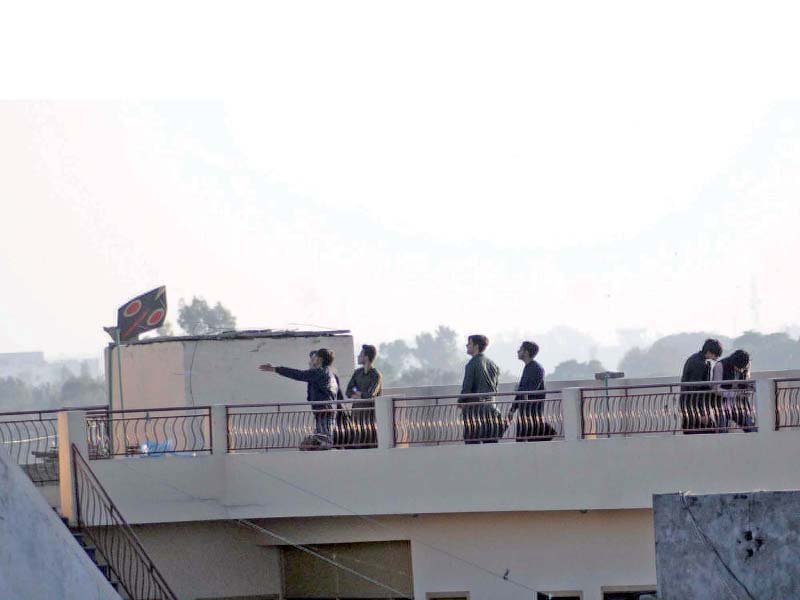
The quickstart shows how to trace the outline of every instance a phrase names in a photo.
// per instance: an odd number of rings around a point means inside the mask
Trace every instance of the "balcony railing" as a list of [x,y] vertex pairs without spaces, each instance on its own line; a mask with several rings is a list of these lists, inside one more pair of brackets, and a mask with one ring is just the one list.
[[800,378],[784,378],[775,380],[776,429],[800,428]]
[[200,453],[210,453],[212,448],[211,429],[211,407],[197,407],[195,408],[156,408],[144,410],[125,410],[109,411],[87,415],[87,434],[90,459],[96,459],[137,455],[156,456],[167,454]]
[[291,449],[358,448],[372,448],[378,446],[375,425],[375,409],[362,401],[349,408],[346,404],[312,403],[233,405],[227,407],[228,451]]
[[525,394],[516,399],[519,394],[515,392],[496,393],[487,400],[486,394],[405,397],[394,399],[394,436],[396,445],[435,445],[453,443],[487,443],[517,441],[544,441],[563,438],[563,419],[561,407],[561,392],[556,390],[543,390]]
[[74,488],[76,500],[76,518],[79,529],[86,535],[102,558],[113,577],[124,589],[125,597],[134,600],[178,600],[158,569],[144,549],[135,533],[120,512],[88,464],[73,444],[72,449],[72,460],[74,471]]
[[756,412],[754,400],[754,382],[750,381],[639,385],[581,389],[581,409],[582,437],[586,438],[625,435],[666,433],[718,433],[736,431],[752,432],[756,430]]
[[58,443],[57,410],[47,410],[45,411],[25,411],[0,414],[0,445],[26,473],[34,483],[41,485],[59,482],[58,459]]

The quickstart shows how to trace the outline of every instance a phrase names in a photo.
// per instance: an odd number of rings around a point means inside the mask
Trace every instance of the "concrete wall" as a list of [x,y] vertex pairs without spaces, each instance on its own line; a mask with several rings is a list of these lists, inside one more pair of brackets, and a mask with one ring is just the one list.
[[689,490],[699,493],[721,493],[755,489],[780,490],[800,488],[800,474],[790,459],[800,454],[800,430],[764,431],[759,432],[685,436],[681,435],[482,445],[398,448],[318,452],[280,451],[188,457],[173,456],[124,458],[91,462],[101,481],[131,522],[141,523],[242,518],[347,515],[345,508],[361,514],[408,514],[413,513],[650,508],[652,494]]
[[[652,519],[650,510],[590,511],[584,514],[575,511],[543,513],[529,512],[456,514],[425,514],[361,519],[353,517],[261,520],[259,524],[295,543],[312,544],[407,539],[411,541],[414,597],[423,600],[429,592],[468,591],[473,599],[509,600],[534,600],[536,591],[579,590],[585,600],[602,600],[601,588],[627,586],[654,587],[656,579]],[[508,580],[502,579],[508,569]]]
[[[265,519],[255,523],[295,544],[309,545],[410,540],[415,598],[424,599],[431,592],[468,591],[473,599],[532,600],[536,591],[581,591],[585,600],[601,600],[603,589],[627,587],[643,589],[656,586],[652,513],[648,510],[624,511],[565,511],[545,513],[530,512],[417,515],[360,518],[348,517]],[[136,528],[145,546],[181,599],[281,593],[279,550],[286,543],[271,536],[249,531],[229,522],[149,525]]]
[[231,522],[202,522],[136,526],[135,530],[143,545],[180,600],[193,600],[197,598],[214,598],[281,594],[280,556],[278,548],[265,546],[257,533]]
[[[336,368],[345,387],[354,368],[354,352],[352,335],[277,338],[180,340],[122,346],[121,352],[122,360],[123,401],[125,409],[230,404],[304,402],[306,398],[306,384],[259,371],[258,365],[266,363],[297,368],[307,368],[309,351],[323,347],[334,350]],[[115,410],[120,408],[117,363],[117,351],[114,349],[110,379],[110,389]]]
[[119,597],[49,506],[45,499],[4,450],[0,449],[0,599],[49,600],[119,600]]
[[728,598],[732,600],[766,600],[800,598],[800,492],[754,492],[718,495],[659,495],[654,498],[656,554],[660,598],[664,600],[681,600],[687,598]]

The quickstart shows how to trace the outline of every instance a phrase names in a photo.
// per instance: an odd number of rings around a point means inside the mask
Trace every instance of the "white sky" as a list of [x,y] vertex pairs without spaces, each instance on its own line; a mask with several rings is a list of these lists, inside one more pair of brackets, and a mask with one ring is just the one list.
[[[32,8],[0,21],[0,93],[13,102],[0,103],[0,193],[5,225],[0,231],[0,352],[43,350],[49,355],[96,354],[107,340],[100,326],[114,323],[117,306],[138,293],[166,283],[174,322],[178,298],[199,294],[230,307],[242,326],[280,327],[295,323],[351,328],[360,342],[379,342],[447,324],[462,332],[542,331],[564,323],[612,344],[617,328],[641,327],[658,334],[709,328],[730,335],[754,326],[770,331],[798,322],[797,232],[800,214],[800,100],[798,10],[792,3],[601,3],[312,3],[209,5],[193,3],[124,5],[106,3]],[[754,286],[760,301],[757,316],[750,306]]]

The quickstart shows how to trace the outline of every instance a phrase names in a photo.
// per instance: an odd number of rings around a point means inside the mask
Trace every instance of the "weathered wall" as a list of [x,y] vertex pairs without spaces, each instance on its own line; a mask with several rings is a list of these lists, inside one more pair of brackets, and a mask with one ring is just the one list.
[[42,495],[4,451],[0,448],[0,599],[7,600],[120,600],[118,596],[57,516]]
[[135,530],[145,548],[159,568],[173,590],[181,600],[192,600],[199,598],[234,597],[279,594],[281,590],[280,557],[278,548],[265,546],[257,533],[231,522],[199,522],[136,526]]
[[800,597],[800,491],[781,492],[753,492],[699,496],[675,494],[658,495],[653,498],[658,583],[662,600],[682,600],[688,598],[724,598],[734,600],[786,600]]
[[129,521],[138,523],[240,518],[343,515],[342,509],[315,496],[319,494],[362,514],[398,514],[449,512],[650,508],[653,494],[687,490],[703,493],[722,493],[745,489],[796,490],[800,485],[800,475],[789,458],[800,454],[800,430],[764,431],[750,434],[682,435],[479,445],[464,445],[316,452],[284,451],[188,456],[134,457],[92,462],[92,467]]
[[[258,524],[296,543],[316,544],[406,539],[411,541],[414,597],[423,600],[429,592],[469,591],[472,599],[511,600],[531,600],[537,591],[582,590],[584,600],[601,600],[603,588],[628,586],[646,589],[655,585],[654,548],[651,511],[647,510],[626,511],[579,511],[448,514],[425,514],[362,519],[354,517],[258,520]],[[281,543],[265,535],[267,543]],[[502,579],[507,569],[508,578],[519,585]]]
[[[339,372],[342,386],[346,386],[354,367],[353,338],[348,335],[335,336],[234,339],[177,340],[146,344],[135,344],[122,347],[122,375],[124,408],[137,408],[201,406],[215,404],[231,404],[305,402],[306,398],[306,384],[259,371],[258,366],[264,363],[307,369],[309,352],[324,346],[335,351],[335,366]],[[113,350],[110,389],[115,410],[120,408],[117,363],[117,351]]]

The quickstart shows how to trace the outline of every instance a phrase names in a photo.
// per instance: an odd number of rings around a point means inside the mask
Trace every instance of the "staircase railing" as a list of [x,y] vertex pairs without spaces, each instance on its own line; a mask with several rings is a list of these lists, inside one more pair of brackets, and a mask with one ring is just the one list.
[[78,526],[95,546],[98,553],[108,565],[109,569],[131,600],[178,600],[142,546],[138,538],[115,505],[87,462],[73,443],[72,450]]

